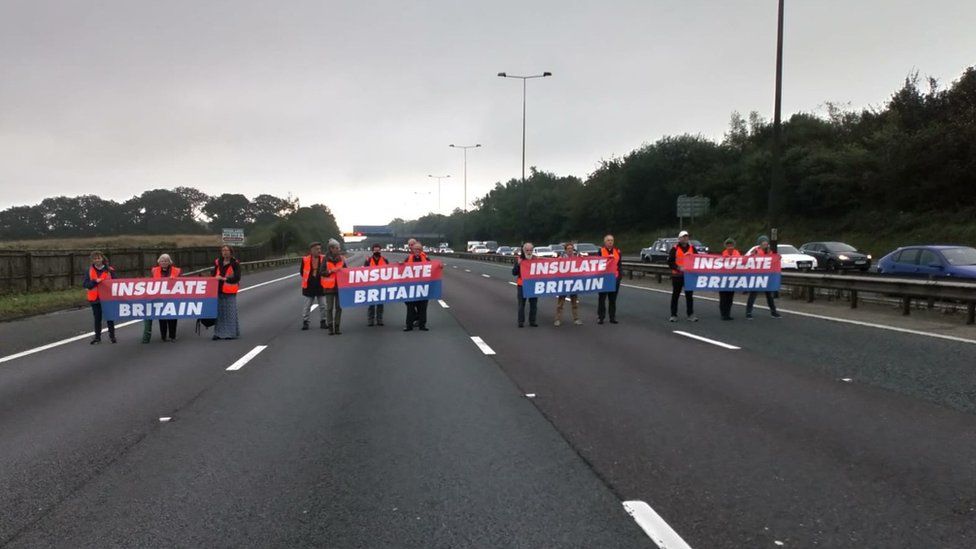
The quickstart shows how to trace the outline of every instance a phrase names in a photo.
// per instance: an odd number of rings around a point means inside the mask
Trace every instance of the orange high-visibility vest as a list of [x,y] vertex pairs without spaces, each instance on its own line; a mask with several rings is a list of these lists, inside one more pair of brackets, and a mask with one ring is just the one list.
[[723,250],[721,255],[727,257],[737,257],[741,256],[741,254],[738,250],[733,248],[731,252],[727,249]]
[[[693,245],[689,243],[687,251],[683,251],[679,245],[675,245],[675,263],[678,265],[683,265],[683,257],[686,255],[693,255],[696,253]],[[672,269],[672,275],[683,276],[683,271]]]
[[[222,285],[221,293],[228,294],[237,294],[239,289],[239,284],[232,284],[224,281]],[[228,263],[226,272],[223,276],[227,278],[233,277],[234,273],[233,265]],[[217,259],[215,262],[216,269],[214,273],[220,275],[221,264],[221,260]]]
[[773,254],[772,249],[770,248],[766,250],[764,250],[761,246],[756,248],[754,255],[763,256],[768,256]]
[[335,271],[328,275],[322,277],[322,285],[323,289],[331,289],[336,287],[337,277],[337,271],[346,266],[344,259],[340,258],[338,262],[333,262],[326,259],[326,266],[328,270]]
[[[306,289],[308,284],[308,279],[311,272],[311,262],[312,256],[308,255],[303,257],[302,261],[301,286],[302,289]],[[322,254],[318,254],[320,270],[325,256]],[[325,287],[326,277],[321,275],[320,281],[323,288]]]
[[[162,268],[158,265],[151,268],[151,278],[162,278]],[[180,268],[171,265],[169,274],[169,278],[175,278],[180,276],[181,270]]]
[[406,263],[426,262],[429,261],[426,255],[427,254],[421,253],[420,255],[420,259],[415,259],[413,255],[408,256],[408,257],[405,262]]
[[617,270],[615,274],[615,277],[619,278],[620,274],[620,252],[619,248],[614,247],[611,251],[607,251],[606,247],[604,246],[600,248],[600,255],[603,257],[614,257],[617,262]]
[[[110,267],[107,267],[100,272],[93,266],[91,266],[89,272],[89,279],[93,281],[103,281],[111,277]],[[98,287],[96,286],[87,291],[87,302],[95,302],[99,301],[98,291]]]
[[389,263],[387,259],[381,255],[378,261],[372,255],[368,259],[368,263],[370,267],[385,265]]

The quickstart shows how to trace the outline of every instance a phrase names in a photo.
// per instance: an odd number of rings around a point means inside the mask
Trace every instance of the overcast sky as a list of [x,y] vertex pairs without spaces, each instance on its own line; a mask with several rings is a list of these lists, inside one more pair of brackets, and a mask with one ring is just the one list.
[[[554,77],[528,82],[527,163],[548,171],[585,177],[601,161],[667,135],[691,132],[721,139],[732,111],[772,113],[776,0],[428,1],[195,1],[0,0],[0,208],[37,202],[48,196],[94,193],[120,201],[148,189],[189,185],[209,193],[294,194],[305,206],[319,201],[331,207],[344,230],[355,224],[382,224],[395,217],[411,218],[437,208],[436,184],[427,174],[452,174],[443,186],[442,211],[462,205],[462,154],[447,145],[483,143],[468,159],[468,201],[520,173],[521,82],[497,77],[496,73],[527,74],[551,71]],[[825,100],[856,107],[881,106],[912,69],[949,83],[976,61],[976,3],[971,0],[787,0],[784,96],[784,112],[822,112]]]

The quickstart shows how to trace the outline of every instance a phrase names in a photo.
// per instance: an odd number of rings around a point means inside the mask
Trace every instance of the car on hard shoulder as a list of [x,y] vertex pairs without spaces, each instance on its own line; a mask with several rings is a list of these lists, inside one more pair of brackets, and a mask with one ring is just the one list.
[[[659,238],[650,246],[641,250],[640,255],[641,262],[648,263],[667,263],[669,251],[678,243],[678,238]],[[697,240],[690,240],[691,245],[694,246],[696,253],[702,254],[706,254],[710,252],[709,247]]]
[[454,250],[448,247],[443,247],[445,248],[440,248],[438,249],[438,253],[445,254],[450,254],[454,253]]
[[579,255],[584,256],[595,255],[599,255],[599,247],[594,244],[590,243],[580,243],[575,246],[575,248]]
[[533,253],[534,257],[541,258],[553,258],[558,257],[557,253],[553,250],[551,246],[541,246],[534,248]]
[[816,259],[818,268],[829,271],[852,270],[859,270],[866,273],[870,268],[872,259],[870,254],[861,252],[851,245],[841,242],[827,241],[809,242],[801,246],[799,251]]
[[976,248],[966,246],[950,245],[920,245],[901,247],[881,258],[878,263],[878,273],[890,275],[941,278],[952,278],[976,280]]
[[472,248],[472,252],[470,253],[479,254],[486,254],[490,253],[490,249],[482,245],[480,245]]
[[502,256],[514,256],[517,250],[515,248],[508,246],[499,246],[495,251],[496,254]]
[[[817,261],[815,257],[801,252],[794,246],[789,244],[777,244],[777,252],[781,258],[781,269],[787,270],[810,271],[817,268]],[[759,246],[754,246],[747,251],[745,255],[754,255]]]

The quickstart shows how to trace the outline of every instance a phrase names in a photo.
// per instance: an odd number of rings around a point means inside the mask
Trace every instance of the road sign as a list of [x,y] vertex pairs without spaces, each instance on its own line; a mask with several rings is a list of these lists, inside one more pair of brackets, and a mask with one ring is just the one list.
[[223,244],[235,246],[240,246],[244,245],[245,241],[244,229],[240,228],[222,228],[222,240]]
[[677,198],[676,208],[677,212],[677,217],[682,218],[691,218],[700,217],[708,212],[710,205],[710,198],[703,196],[692,196],[682,195]]

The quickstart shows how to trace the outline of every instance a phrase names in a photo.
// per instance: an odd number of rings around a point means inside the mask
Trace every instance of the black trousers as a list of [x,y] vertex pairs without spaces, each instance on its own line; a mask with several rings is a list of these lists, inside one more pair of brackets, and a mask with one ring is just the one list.
[[406,328],[413,328],[415,320],[419,328],[426,327],[427,319],[427,314],[428,300],[422,300],[420,301],[411,301],[405,302],[407,308],[406,323]]
[[719,292],[719,307],[722,318],[730,318],[734,297],[734,292]]
[[603,320],[607,311],[607,301],[609,301],[609,316],[610,320],[615,320],[616,316],[616,302],[621,282],[620,278],[616,278],[616,283],[615,290],[611,292],[600,293],[598,299],[598,319]]
[[[94,335],[95,339],[101,339],[102,321],[103,316],[101,302],[90,303],[94,319]],[[115,333],[115,322],[110,320],[105,323],[107,323],[108,330],[110,337],[114,337]]]
[[747,301],[746,314],[751,316],[757,296],[761,293],[765,294],[767,304],[772,315],[777,313],[774,297],[774,292],[750,292]]
[[[671,316],[677,316],[679,296],[684,288],[684,276],[671,276],[672,286],[671,309]],[[692,316],[694,312],[693,291],[689,290],[685,290],[686,306],[686,311],[688,316]]]
[[537,324],[538,298],[527,298],[523,297],[523,286],[518,286],[517,289],[518,317],[518,324],[524,324],[525,320],[525,309],[527,300],[529,304],[529,320],[530,324]]
[[159,328],[161,337],[164,341],[168,338],[175,339],[176,337],[177,319],[159,319]]
[[384,304],[379,304],[377,305],[370,305],[367,312],[368,320],[371,324],[373,321],[382,322],[383,320]]

